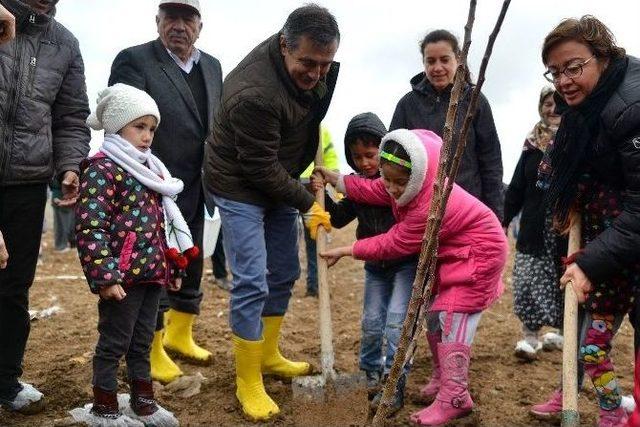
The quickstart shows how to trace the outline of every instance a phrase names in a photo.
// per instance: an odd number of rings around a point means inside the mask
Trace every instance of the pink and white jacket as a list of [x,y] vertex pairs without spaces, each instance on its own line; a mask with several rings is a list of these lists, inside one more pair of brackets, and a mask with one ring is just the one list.
[[[434,289],[435,299],[429,311],[463,312],[470,313],[484,310],[502,294],[503,286],[501,278],[508,251],[507,240],[499,220],[487,206],[454,183],[445,211],[439,238],[437,273],[437,289]],[[375,205],[390,205],[397,223],[386,233],[357,241],[353,248],[353,257],[364,260],[382,260],[396,258],[420,252],[439,162],[441,139],[432,131],[399,129],[386,134],[379,149],[383,151],[386,141],[392,140],[402,145],[409,155],[412,163],[411,175],[404,193],[397,201],[386,191],[382,178],[373,180],[350,176],[341,177],[337,187],[353,201]]]

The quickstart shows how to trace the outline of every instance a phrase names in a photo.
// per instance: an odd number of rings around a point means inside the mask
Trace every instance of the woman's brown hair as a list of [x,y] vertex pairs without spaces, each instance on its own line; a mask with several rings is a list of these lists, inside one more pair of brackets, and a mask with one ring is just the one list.
[[625,49],[616,45],[615,38],[609,28],[599,20],[593,16],[589,15],[584,15],[579,19],[573,18],[565,19],[546,36],[543,44],[542,53],[542,60],[545,65],[547,64],[548,56],[552,48],[563,42],[572,40],[587,45],[596,57],[602,59],[611,59],[620,58],[625,55]]

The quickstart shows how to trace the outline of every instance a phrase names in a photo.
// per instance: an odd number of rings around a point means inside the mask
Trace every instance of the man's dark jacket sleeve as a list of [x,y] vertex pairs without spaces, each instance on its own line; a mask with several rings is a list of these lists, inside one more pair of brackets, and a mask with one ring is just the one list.
[[83,62],[78,43],[75,39],[73,45],[73,58],[69,65],[51,110],[52,122],[53,151],[55,172],[59,179],[65,171],[72,171],[79,174],[79,164],[87,155],[89,151],[90,131],[85,121],[90,112],[88,103]]

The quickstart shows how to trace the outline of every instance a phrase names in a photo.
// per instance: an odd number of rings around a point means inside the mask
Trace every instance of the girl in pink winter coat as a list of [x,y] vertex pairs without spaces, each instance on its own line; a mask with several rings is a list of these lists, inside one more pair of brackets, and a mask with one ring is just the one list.
[[[508,250],[505,234],[497,217],[489,208],[455,184],[446,207],[439,238],[437,277],[432,303],[429,309],[427,338],[433,357],[432,379],[420,392],[425,399],[433,400],[432,405],[411,415],[412,421],[421,425],[439,425],[471,413],[473,402],[468,391],[468,374],[471,346],[482,312],[498,299],[503,290],[501,277]],[[375,205],[390,205],[397,223],[386,233],[360,240],[349,246],[332,249],[321,254],[332,265],[345,255],[364,260],[385,260],[403,257],[420,251],[439,161],[441,139],[432,131],[398,129],[387,134],[382,140],[380,147],[381,178],[374,180],[339,175],[324,168],[317,168],[325,180],[335,185],[353,201]]]

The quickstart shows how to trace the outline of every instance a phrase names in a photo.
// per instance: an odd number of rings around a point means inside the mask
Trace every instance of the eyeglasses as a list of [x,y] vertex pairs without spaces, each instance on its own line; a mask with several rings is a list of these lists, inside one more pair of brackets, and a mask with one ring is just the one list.
[[596,56],[594,55],[583,62],[579,63],[572,64],[567,66],[562,70],[554,70],[548,69],[543,75],[546,80],[552,83],[555,83],[559,81],[562,74],[571,79],[579,78],[583,73],[583,67],[592,60]]

